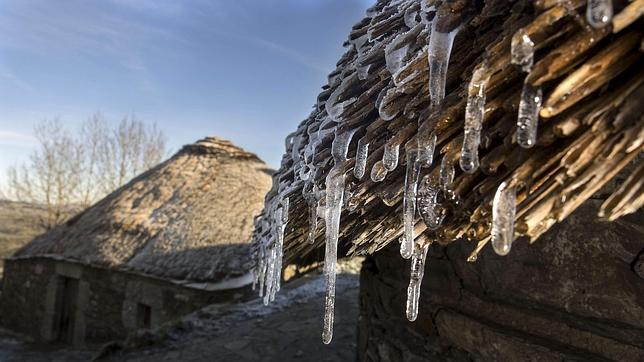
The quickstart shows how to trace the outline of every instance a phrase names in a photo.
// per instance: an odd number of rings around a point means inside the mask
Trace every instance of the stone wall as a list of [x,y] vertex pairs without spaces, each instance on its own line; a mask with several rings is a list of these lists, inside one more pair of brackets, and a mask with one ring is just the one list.
[[488,246],[474,264],[465,261],[473,246],[461,241],[449,247],[431,246],[422,288],[418,321],[410,322],[405,319],[405,304],[410,262],[399,257],[398,245],[391,245],[366,261],[361,272],[359,339],[359,360],[509,360],[601,360],[644,361],[644,211],[612,223],[596,222],[596,212],[599,202],[590,200],[564,223],[554,227],[532,246],[523,240],[516,241],[509,256],[499,257]]
[[249,296],[249,288],[209,292],[197,289],[183,287],[168,281],[115,270],[87,266],[80,264],[54,260],[46,258],[23,259],[7,260],[5,267],[5,278],[3,291],[0,300],[0,321],[3,326],[41,341],[52,341],[57,337],[52,327],[56,318],[55,303],[59,277],[69,277],[79,280],[79,286],[73,344],[96,343],[123,338],[136,329],[136,304],[141,303],[151,307],[151,327],[157,326],[189,313],[205,305],[216,303],[227,303]]

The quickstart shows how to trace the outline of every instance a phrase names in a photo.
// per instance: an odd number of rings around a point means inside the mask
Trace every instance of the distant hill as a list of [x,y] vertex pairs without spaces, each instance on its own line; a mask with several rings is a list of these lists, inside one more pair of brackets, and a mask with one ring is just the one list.
[[[9,256],[36,236],[46,231],[41,225],[40,221],[45,215],[46,212],[43,206],[26,203],[4,200],[0,200],[0,258],[4,259]],[[3,260],[0,260],[0,275],[2,274],[3,264]]]

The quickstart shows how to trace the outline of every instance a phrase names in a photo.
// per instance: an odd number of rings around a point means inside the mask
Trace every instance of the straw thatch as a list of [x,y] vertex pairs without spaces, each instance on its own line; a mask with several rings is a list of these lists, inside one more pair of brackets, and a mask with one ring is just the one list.
[[[357,130],[349,146],[347,161],[338,166],[346,176],[345,200],[340,223],[339,252],[354,255],[373,253],[402,236],[402,198],[405,175],[405,145],[415,144],[419,123],[435,131],[438,140],[432,168],[422,170],[433,181],[440,179],[441,164],[454,168],[454,180],[440,197],[440,210],[446,214],[441,226],[431,231],[416,214],[416,243],[436,242],[446,244],[465,239],[472,243],[471,262],[490,239],[492,219],[491,204],[496,190],[504,180],[517,190],[515,239],[524,236],[532,243],[554,224],[563,220],[641,154],[644,138],[644,68],[642,64],[642,1],[615,1],[612,23],[597,29],[588,25],[584,16],[586,1],[467,0],[382,0],[368,11],[367,17],[353,27],[344,53],[320,95],[312,113],[287,140],[287,150],[273,183],[278,185],[267,198],[267,206],[288,198],[290,205],[283,246],[285,263],[307,257],[319,260],[324,242],[324,220],[313,232],[314,242],[308,243],[310,205],[325,199],[314,191],[326,189],[325,179],[334,163],[330,148],[335,135],[348,130]],[[485,60],[490,78],[487,90],[480,153],[481,165],[473,174],[462,172],[459,163],[464,127],[464,115],[469,83],[475,68]],[[422,16],[434,17],[436,31],[448,32],[460,26],[451,53],[444,98],[439,114],[430,114],[427,46],[429,37]],[[519,147],[516,140],[517,112],[524,80],[543,91],[536,145],[529,149]],[[638,209],[644,202],[641,163],[630,178],[604,203],[599,216],[610,220]],[[534,65],[528,74],[511,62],[511,39],[521,28],[534,44]],[[398,166],[379,183],[368,177],[374,165],[382,159],[385,144],[401,145]],[[353,175],[358,141],[370,144],[365,176],[359,179]],[[387,52],[408,46],[398,72],[392,74],[385,60]],[[256,245],[273,242],[270,228],[257,228]],[[301,179],[311,165],[317,170],[312,183]],[[312,138],[320,135],[315,153],[309,152]]]
[[248,244],[252,235],[253,217],[261,211],[264,197],[269,188],[272,171],[255,155],[238,148],[228,141],[215,138],[207,138],[194,144],[185,146],[169,160],[146,172],[64,224],[37,238],[16,253],[15,258],[26,258],[42,256],[74,261],[97,266],[122,269],[154,276],[185,281],[216,281],[228,277],[244,275],[249,271]]

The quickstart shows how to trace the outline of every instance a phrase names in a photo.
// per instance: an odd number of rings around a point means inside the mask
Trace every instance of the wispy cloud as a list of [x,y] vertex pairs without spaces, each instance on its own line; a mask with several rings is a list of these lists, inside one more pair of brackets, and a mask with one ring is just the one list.
[[18,146],[31,147],[36,146],[38,142],[36,138],[32,135],[17,132],[2,130],[0,130],[0,145],[7,145]]
[[11,84],[18,88],[22,90],[29,91],[34,91],[34,87],[28,82],[19,77],[11,71],[4,69],[0,69],[0,81]]
[[317,64],[314,60],[295,50],[268,40],[253,36],[238,36],[242,39],[256,46],[266,49],[293,61],[326,75],[330,70],[326,67],[320,64]]

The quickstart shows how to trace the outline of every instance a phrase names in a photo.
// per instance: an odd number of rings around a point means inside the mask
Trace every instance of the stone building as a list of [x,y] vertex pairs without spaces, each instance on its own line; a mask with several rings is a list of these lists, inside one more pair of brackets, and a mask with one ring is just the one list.
[[67,222],[36,238],[6,261],[0,316],[3,326],[38,340],[79,344],[99,342],[121,338],[138,329],[158,326],[207,304],[228,303],[246,296],[251,282],[249,271],[249,245],[255,216],[261,209],[265,195],[270,187],[271,170],[260,159],[224,140],[207,138],[194,144],[185,146],[169,160],[146,172]]
[[341,313],[342,305],[335,306],[335,267],[338,257],[366,256],[361,282],[360,360],[644,360],[644,303],[642,273],[643,233],[641,208],[644,204],[644,90],[642,1],[528,0],[379,0],[349,32],[345,51],[316,100],[312,113],[286,139],[286,150],[253,240],[256,276],[269,299],[280,287],[279,268],[283,265],[314,265],[324,260],[327,288],[322,335],[324,343],[332,343],[334,312]]

